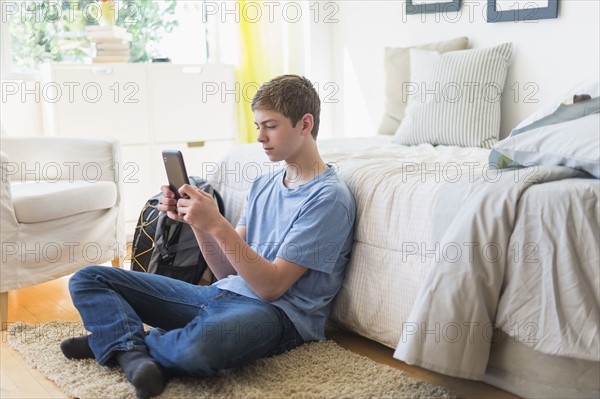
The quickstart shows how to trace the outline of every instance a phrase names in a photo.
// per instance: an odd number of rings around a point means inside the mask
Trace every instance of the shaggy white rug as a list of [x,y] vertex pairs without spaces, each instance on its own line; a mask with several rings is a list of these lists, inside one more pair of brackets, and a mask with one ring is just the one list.
[[[284,354],[260,360],[222,377],[202,379],[186,378],[175,378],[169,382],[165,391],[159,398],[346,398],[453,398],[444,388],[408,378],[400,371],[344,349],[332,341],[325,341],[306,344]],[[10,326],[8,336],[10,346],[20,353],[28,362],[56,384],[67,395],[79,399],[118,398],[135,398],[134,390],[119,369],[100,366],[93,360],[68,361],[60,352],[59,343],[66,338],[86,334],[81,322],[55,321],[47,324],[33,325],[17,323]]]

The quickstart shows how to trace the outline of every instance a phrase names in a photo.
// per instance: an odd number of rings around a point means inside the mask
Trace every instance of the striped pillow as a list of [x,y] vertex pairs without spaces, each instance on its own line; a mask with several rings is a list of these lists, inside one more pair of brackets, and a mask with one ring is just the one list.
[[442,53],[411,49],[411,81],[403,84],[403,92],[408,102],[404,119],[395,134],[393,142],[405,145],[414,145],[425,143],[436,145],[447,145],[489,148],[498,141],[500,127],[501,97],[512,52],[512,43],[507,43],[489,48],[465,50]]

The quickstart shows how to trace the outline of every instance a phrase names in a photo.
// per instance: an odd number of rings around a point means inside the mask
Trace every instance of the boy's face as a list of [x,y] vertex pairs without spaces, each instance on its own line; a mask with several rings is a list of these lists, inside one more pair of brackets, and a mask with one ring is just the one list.
[[257,127],[258,133],[257,141],[261,143],[266,154],[271,161],[284,161],[292,162],[299,153],[302,147],[306,134],[303,130],[304,122],[304,118],[299,120],[296,126],[292,126],[291,120],[278,112],[270,110],[256,109],[254,112],[254,120]]

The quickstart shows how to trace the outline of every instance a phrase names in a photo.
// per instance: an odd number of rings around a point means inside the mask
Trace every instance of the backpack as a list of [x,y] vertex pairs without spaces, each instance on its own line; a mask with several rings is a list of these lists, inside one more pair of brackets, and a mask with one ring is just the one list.
[[[165,212],[159,212],[156,208],[163,193],[159,193],[148,200],[141,211],[134,234],[133,240],[131,262],[131,270],[159,274],[194,284],[198,284],[208,266],[200,250],[192,228],[187,224],[169,218]],[[208,193],[213,195],[221,214],[224,215],[224,203],[219,193],[202,178],[190,176],[190,184]],[[211,282],[215,279],[211,276]]]

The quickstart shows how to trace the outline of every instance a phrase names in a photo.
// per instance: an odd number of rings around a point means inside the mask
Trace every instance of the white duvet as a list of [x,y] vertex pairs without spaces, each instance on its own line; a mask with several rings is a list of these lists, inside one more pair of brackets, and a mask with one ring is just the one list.
[[517,171],[504,171],[494,180],[479,179],[473,182],[460,182],[442,191],[451,190],[456,196],[438,212],[434,222],[443,232],[435,231],[442,248],[449,248],[433,266],[423,284],[410,315],[403,326],[404,330],[394,356],[410,364],[415,364],[447,374],[465,378],[481,379],[485,373],[491,342],[499,338],[494,329],[543,353],[598,361],[599,292],[598,288],[598,221],[597,180],[577,178],[580,174],[573,169],[562,167],[538,167]]

